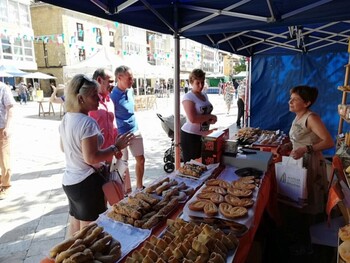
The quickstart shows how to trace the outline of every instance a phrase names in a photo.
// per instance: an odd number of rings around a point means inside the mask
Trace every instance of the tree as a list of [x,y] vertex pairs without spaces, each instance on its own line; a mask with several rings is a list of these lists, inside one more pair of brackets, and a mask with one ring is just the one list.
[[243,71],[246,71],[246,66],[245,61],[246,63],[246,58],[244,57],[242,57],[241,56],[239,65],[235,66],[234,69],[236,73],[237,74]]

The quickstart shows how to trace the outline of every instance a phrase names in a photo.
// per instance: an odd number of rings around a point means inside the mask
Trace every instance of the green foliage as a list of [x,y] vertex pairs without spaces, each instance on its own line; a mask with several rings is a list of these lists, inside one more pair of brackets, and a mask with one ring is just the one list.
[[240,61],[239,65],[235,66],[234,69],[236,74],[237,74],[243,71],[246,71],[246,66],[245,61],[246,63],[246,59],[245,57],[241,57],[240,60]]

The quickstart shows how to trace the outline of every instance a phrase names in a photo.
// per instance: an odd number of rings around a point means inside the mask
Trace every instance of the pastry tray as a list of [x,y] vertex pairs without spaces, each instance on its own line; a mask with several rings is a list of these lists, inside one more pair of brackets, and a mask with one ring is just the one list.
[[[232,263],[235,257],[237,251],[239,247],[239,241],[238,239],[238,243],[236,247],[234,248],[236,249],[229,250],[227,255],[226,260],[225,262],[228,263]],[[160,238],[161,238],[167,229],[166,227],[158,236]]]
[[121,258],[116,262],[119,262],[135,248],[147,239],[151,234],[151,230],[137,228],[133,226],[116,221],[110,218],[104,213],[99,216],[96,222],[99,226],[103,227],[105,231],[111,235],[114,239],[118,240],[121,244],[121,249],[122,253]]
[[[253,190],[252,197],[253,202],[254,200],[254,204],[252,207],[248,208],[248,213],[246,216],[233,219],[229,219],[220,214],[220,212],[215,216],[214,217],[214,218],[218,218],[230,221],[233,221],[246,226],[249,230],[253,222],[254,214],[256,209],[258,192],[259,192],[259,188],[258,186]],[[205,186],[204,184],[186,204],[184,207],[183,212],[185,216],[185,217],[206,218],[207,216],[202,212],[193,211],[189,209],[188,205],[192,202],[196,200],[197,200],[197,196]],[[219,176],[218,179],[221,179],[230,182],[237,180],[239,178],[234,172],[237,168],[228,166],[224,170]],[[264,178],[262,177],[261,181]]]
[[[207,165],[207,171],[203,172],[200,177],[195,177],[190,175],[186,175],[181,173],[177,170],[175,173],[176,175],[180,177],[184,177],[189,178],[193,180],[197,180],[201,182],[201,183],[208,179],[212,174],[216,168],[221,164],[219,163],[215,163],[217,164],[213,164]],[[195,161],[192,160],[188,163],[195,163],[193,164],[204,165]]]

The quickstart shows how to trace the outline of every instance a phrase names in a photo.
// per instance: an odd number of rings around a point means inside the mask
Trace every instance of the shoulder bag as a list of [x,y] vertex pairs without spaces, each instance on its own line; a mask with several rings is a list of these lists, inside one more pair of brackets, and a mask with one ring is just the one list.
[[124,198],[125,194],[124,187],[124,182],[118,170],[112,170],[111,171],[110,166],[104,165],[99,169],[97,169],[94,167],[90,165],[104,180],[105,182],[102,187],[102,189],[104,193],[106,199],[110,205],[117,203]]

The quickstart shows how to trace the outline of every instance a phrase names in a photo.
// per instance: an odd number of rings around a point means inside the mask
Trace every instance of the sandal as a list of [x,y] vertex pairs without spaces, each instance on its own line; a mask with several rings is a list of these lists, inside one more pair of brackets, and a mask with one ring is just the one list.
[[9,188],[11,187],[1,187],[0,190],[0,200],[2,200],[6,198],[8,194]]

